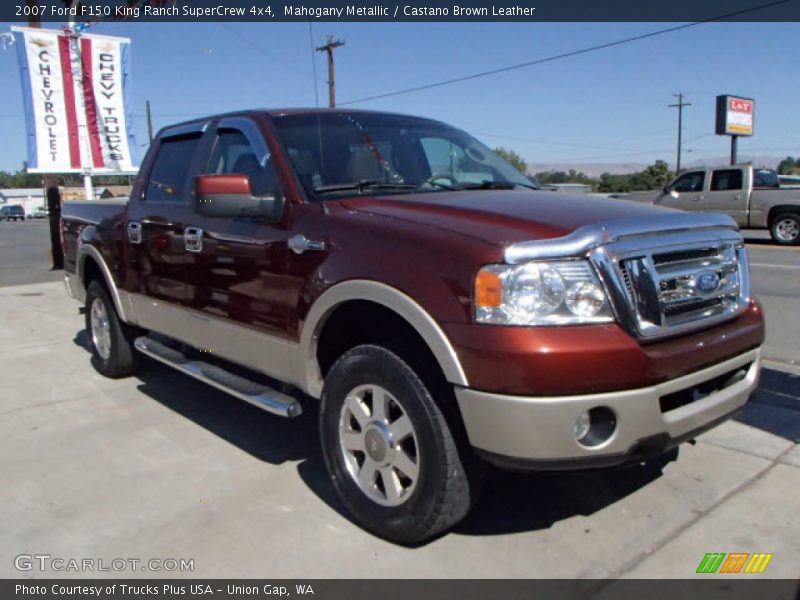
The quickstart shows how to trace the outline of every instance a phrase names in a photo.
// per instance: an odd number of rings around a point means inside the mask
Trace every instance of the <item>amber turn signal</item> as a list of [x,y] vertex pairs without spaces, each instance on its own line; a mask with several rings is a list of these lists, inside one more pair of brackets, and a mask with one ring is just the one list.
[[475,299],[477,308],[492,308],[501,306],[502,302],[502,285],[500,275],[493,271],[482,270],[477,275],[475,282]]

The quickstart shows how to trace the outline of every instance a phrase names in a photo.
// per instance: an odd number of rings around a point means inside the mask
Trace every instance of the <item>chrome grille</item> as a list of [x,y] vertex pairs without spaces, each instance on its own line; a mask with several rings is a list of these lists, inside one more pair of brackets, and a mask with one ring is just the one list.
[[732,232],[723,236],[712,236],[704,241],[696,232],[687,237],[685,243],[677,243],[678,236],[664,237],[654,236],[650,238],[651,248],[643,247],[645,241],[611,244],[594,254],[593,259],[604,279],[616,293],[611,294],[619,321],[637,337],[653,338],[707,326],[726,320],[740,313],[749,301],[749,276],[745,251],[739,234]]

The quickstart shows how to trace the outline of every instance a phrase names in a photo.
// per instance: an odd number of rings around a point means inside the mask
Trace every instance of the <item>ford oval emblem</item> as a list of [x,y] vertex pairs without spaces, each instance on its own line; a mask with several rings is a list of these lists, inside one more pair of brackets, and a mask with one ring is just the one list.
[[698,273],[695,277],[695,288],[702,293],[711,293],[717,290],[720,285],[720,277],[716,272],[710,271],[705,271]]

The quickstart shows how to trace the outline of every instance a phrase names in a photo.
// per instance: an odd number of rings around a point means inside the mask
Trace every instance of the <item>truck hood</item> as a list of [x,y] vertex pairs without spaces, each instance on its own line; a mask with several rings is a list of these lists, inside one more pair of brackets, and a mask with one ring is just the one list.
[[461,192],[436,192],[417,194],[354,197],[342,200],[341,204],[350,210],[408,221],[466,235],[494,245],[502,246],[523,241],[562,237],[587,224],[602,223],[625,218],[647,218],[677,211],[624,200],[590,196],[572,196],[550,191],[494,190],[474,190]]

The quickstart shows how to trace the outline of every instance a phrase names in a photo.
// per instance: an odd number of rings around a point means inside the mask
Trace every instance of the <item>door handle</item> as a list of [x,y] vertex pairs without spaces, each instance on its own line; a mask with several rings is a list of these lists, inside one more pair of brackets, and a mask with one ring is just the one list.
[[188,252],[198,253],[202,252],[203,246],[203,231],[201,228],[193,227],[186,227],[184,230],[184,238],[185,250]]
[[141,244],[142,238],[142,227],[141,223],[137,222],[129,222],[127,228],[127,233],[128,239],[131,244]]
[[307,239],[304,235],[299,234],[290,238],[287,243],[290,250],[297,254],[301,254],[308,250],[319,251],[324,251],[326,246],[324,241],[316,241]]
[[705,196],[701,195],[695,198],[694,199],[695,203],[696,202],[700,201],[704,199],[704,197]]

